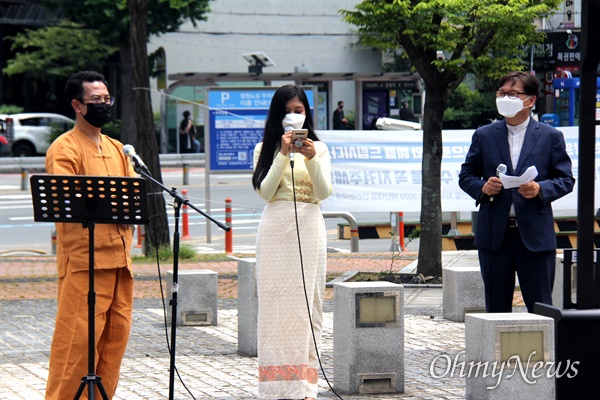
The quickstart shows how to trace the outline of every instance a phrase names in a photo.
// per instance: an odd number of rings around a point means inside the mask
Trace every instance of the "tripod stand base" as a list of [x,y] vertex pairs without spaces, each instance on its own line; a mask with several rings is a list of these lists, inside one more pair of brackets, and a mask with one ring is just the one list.
[[101,377],[97,375],[93,374],[94,375],[87,375],[82,377],[82,381],[74,398],[76,400],[80,398],[86,385],[89,385],[88,392],[89,390],[88,396],[88,400],[93,400],[95,395],[94,391],[94,387],[97,386],[99,390],[103,400],[109,400],[106,392],[101,382]]

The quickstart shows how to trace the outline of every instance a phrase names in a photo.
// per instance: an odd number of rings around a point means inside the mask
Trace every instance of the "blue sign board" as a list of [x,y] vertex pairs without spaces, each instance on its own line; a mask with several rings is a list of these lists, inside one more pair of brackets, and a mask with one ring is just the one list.
[[[265,123],[272,98],[277,88],[271,87],[254,87],[235,88],[226,87],[222,88],[208,88],[206,98],[208,102],[207,121],[207,154],[209,161],[207,166],[210,171],[251,171],[253,167],[253,153],[255,145],[262,140]],[[303,87],[308,98],[313,120],[317,120],[314,111],[315,93],[312,87]]]

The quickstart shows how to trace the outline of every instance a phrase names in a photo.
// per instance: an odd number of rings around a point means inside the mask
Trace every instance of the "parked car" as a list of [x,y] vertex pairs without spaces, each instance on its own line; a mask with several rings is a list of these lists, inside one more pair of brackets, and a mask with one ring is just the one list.
[[50,144],[50,134],[55,126],[63,132],[70,130],[74,125],[76,121],[62,115],[53,113],[21,113],[8,115],[1,114],[0,119],[5,125],[8,119],[12,119],[12,137],[7,137],[11,144],[11,152],[14,157],[27,156],[44,155]]

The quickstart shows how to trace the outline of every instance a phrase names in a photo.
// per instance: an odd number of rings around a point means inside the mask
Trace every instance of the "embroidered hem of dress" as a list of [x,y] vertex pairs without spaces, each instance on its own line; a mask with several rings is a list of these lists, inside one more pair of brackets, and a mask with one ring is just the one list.
[[318,383],[318,369],[309,367],[305,364],[303,365],[293,365],[271,366],[263,366],[259,367],[259,382],[280,381],[287,381],[306,380],[309,384],[314,384]]

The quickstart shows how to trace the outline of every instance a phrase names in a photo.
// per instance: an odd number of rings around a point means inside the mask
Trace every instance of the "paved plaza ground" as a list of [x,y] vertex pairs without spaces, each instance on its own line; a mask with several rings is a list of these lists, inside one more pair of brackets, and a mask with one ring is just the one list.
[[[0,321],[1,325],[0,384],[0,400],[34,400],[43,398],[47,374],[50,344],[54,327],[56,283],[55,260],[53,256],[13,256],[0,257]],[[176,376],[173,386],[176,399],[256,399],[257,359],[237,354],[237,260],[220,261],[180,262],[179,270],[208,269],[218,272],[218,326],[202,327],[177,327],[176,364],[180,379]],[[442,291],[440,287],[417,287],[406,284],[404,329],[405,347],[405,393],[381,395],[339,395],[345,399],[465,399],[465,379],[455,376],[433,377],[429,367],[443,354],[453,358],[464,350],[464,323],[452,322],[442,318]],[[142,400],[167,399],[170,386],[170,360],[166,339],[171,334],[165,330],[163,303],[168,307],[168,298],[162,301],[157,265],[149,263],[136,263],[134,267],[136,278],[132,334],[123,363],[120,383],[114,400]],[[350,271],[380,272],[392,269],[397,271],[416,260],[417,252],[395,254],[392,265],[392,253],[330,253],[328,259],[328,280]],[[322,361],[327,378],[333,386],[333,288],[326,291]],[[338,398],[320,373],[320,398]],[[161,265],[162,287],[166,288],[166,271],[172,269],[169,263]],[[517,293],[515,297],[515,309],[523,312],[522,301]]]

